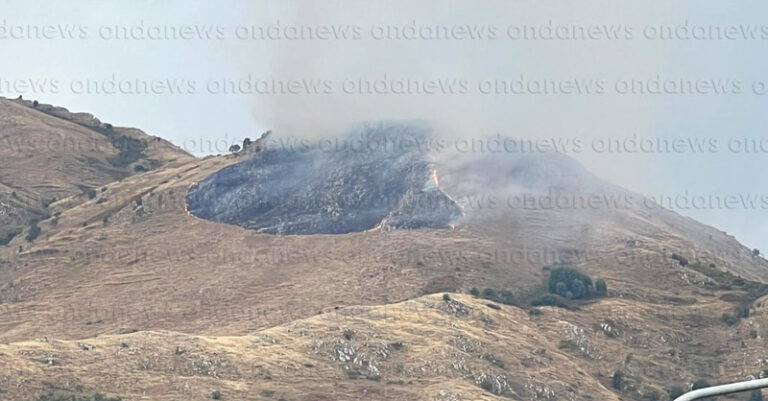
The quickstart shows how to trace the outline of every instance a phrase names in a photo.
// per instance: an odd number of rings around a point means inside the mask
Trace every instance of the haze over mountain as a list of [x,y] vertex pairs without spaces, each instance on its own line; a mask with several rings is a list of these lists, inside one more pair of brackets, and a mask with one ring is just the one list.
[[[100,393],[129,400],[266,400],[504,400],[664,400],[672,387],[702,379],[720,383],[763,374],[768,356],[765,339],[768,262],[721,231],[654,205],[643,197],[597,178],[566,155],[548,152],[534,154],[429,152],[417,148],[391,153],[289,152],[268,139],[236,154],[194,158],[162,140],[151,138],[134,129],[109,127],[81,114],[56,112],[46,106],[3,100],[0,104],[0,135],[11,140],[28,135],[38,144],[55,135],[64,142],[97,141],[103,149],[8,152],[0,180],[13,193],[2,198],[16,214],[3,225],[23,228],[0,252],[0,397],[34,401],[49,393],[84,396]],[[608,284],[607,296],[571,300],[565,308],[538,304],[554,267],[571,266]],[[353,129],[373,141],[383,138],[422,138],[440,134],[427,127],[400,122],[374,124]],[[129,157],[113,146],[124,135],[147,145]],[[298,200],[298,208],[287,208],[279,201],[286,197]],[[618,370],[624,377],[620,387],[612,382]],[[55,203],[37,203],[55,196]]]

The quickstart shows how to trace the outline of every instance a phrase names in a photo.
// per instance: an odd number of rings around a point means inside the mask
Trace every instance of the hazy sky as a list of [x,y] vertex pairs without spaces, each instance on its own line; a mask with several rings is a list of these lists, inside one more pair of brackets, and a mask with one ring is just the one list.
[[[768,77],[765,69],[768,39],[767,3],[757,1],[732,4],[720,1],[643,2],[631,1],[302,1],[141,1],[103,2],[79,0],[75,2],[1,1],[0,34],[0,95],[13,98],[19,95],[93,114],[116,125],[133,126],[166,138],[197,155],[226,151],[225,144],[212,148],[208,143],[229,143],[271,128],[284,135],[316,136],[339,131],[353,122],[389,119],[424,119],[452,138],[480,137],[492,133],[538,140],[554,140],[598,176],[659,200],[672,199],[678,211],[729,232],[748,246],[768,249],[768,174],[768,136],[765,132]],[[729,205],[709,205],[709,201],[733,196]],[[742,151],[745,142],[759,147],[749,152]],[[35,81],[34,89],[22,82]]]

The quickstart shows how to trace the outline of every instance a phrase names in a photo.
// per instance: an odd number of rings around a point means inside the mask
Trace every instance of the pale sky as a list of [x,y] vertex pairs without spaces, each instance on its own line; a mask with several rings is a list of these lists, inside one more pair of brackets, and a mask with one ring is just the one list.
[[[669,197],[679,201],[678,212],[729,232],[747,246],[768,250],[768,174],[766,122],[768,23],[768,4],[754,0],[731,4],[720,1],[641,2],[633,1],[323,1],[74,1],[1,1],[0,34],[0,96],[32,98],[92,114],[116,125],[133,126],[176,143],[196,155],[224,152],[226,147],[211,148],[200,143],[230,143],[271,128],[285,135],[318,136],[339,131],[355,122],[398,119],[425,119],[451,137],[477,137],[496,132],[519,138],[580,141],[581,146],[568,152],[599,177],[654,198]],[[702,151],[607,151],[598,146],[610,140],[631,147],[633,138],[657,141],[676,139],[706,143]],[[687,207],[686,196],[757,198],[756,204],[731,207]],[[151,91],[136,94],[136,82],[175,80],[183,93],[171,93],[156,81]],[[275,83],[296,80],[288,93],[274,95]],[[361,82],[379,83],[377,94],[360,93]],[[556,94],[535,93],[540,82],[555,86]],[[744,142],[762,144],[755,152],[740,151]],[[590,81],[599,88],[588,95],[580,87]],[[40,83],[35,90],[17,83],[31,79]],[[458,83],[452,93],[435,81]],[[407,94],[398,93],[404,80],[412,84]],[[492,92],[506,83],[513,93]],[[628,85],[650,93],[632,94]],[[210,39],[199,39],[198,32],[208,31]],[[294,38],[299,31],[316,37]],[[239,92],[220,94],[222,86]],[[334,39],[346,31],[347,39]]]

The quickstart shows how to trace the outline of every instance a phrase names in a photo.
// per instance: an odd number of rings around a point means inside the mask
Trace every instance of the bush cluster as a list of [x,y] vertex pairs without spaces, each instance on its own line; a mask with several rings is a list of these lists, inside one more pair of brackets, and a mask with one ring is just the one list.
[[672,259],[678,261],[678,263],[682,266],[687,266],[689,263],[689,261],[684,257],[678,254],[674,253],[669,257]]
[[600,278],[594,285],[591,277],[573,268],[567,267],[559,267],[551,270],[548,285],[548,290],[550,294],[555,294],[563,298],[572,300],[589,299],[606,296],[607,294],[607,285],[605,281]]
[[513,292],[508,290],[497,290],[490,288],[486,288],[481,291],[478,288],[474,287],[470,291],[471,295],[494,301],[502,304],[518,306],[518,302]]
[[27,242],[32,242],[41,234],[41,230],[39,226],[38,226],[36,222],[34,222],[30,227],[28,232],[25,238]]

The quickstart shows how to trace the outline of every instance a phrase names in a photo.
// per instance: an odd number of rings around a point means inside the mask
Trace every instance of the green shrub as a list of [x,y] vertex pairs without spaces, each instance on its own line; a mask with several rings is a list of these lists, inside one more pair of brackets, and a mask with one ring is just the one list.
[[623,389],[624,381],[624,375],[622,371],[620,370],[616,370],[613,375],[611,380],[611,384],[613,388],[617,390],[621,390]]
[[503,369],[505,368],[505,364],[504,361],[493,354],[484,354],[482,357],[483,359],[500,368]]
[[553,294],[556,294],[562,297],[572,299],[588,299],[593,298],[596,294],[595,288],[592,279],[587,275],[573,268],[566,267],[551,268],[548,284],[548,291]]
[[694,382],[692,386],[692,390],[696,390],[709,387],[711,386],[707,380],[703,379],[699,379]]
[[0,246],[5,246],[9,244],[18,234],[18,232],[10,232],[4,237],[0,237]]
[[476,287],[474,287],[470,290],[470,294],[474,296],[479,296],[480,294],[480,290]]
[[137,161],[143,157],[146,146],[144,142],[135,138],[123,135],[118,136],[110,131],[110,135],[107,135],[113,145],[118,151],[118,155],[109,159],[110,164],[116,167],[123,167],[131,164]]
[[221,395],[220,391],[216,390],[211,393],[211,398],[214,400],[220,400],[222,399],[222,395]]
[[671,400],[674,400],[679,397],[685,394],[685,390],[681,387],[676,385],[670,388],[668,392]]
[[[515,296],[513,292],[508,290],[502,290],[498,291],[494,289],[490,288],[485,288],[480,294],[478,290],[478,292],[480,297],[500,303],[509,305],[518,306],[518,303]],[[470,292],[474,295],[475,295],[475,292]]]
[[555,290],[553,293],[565,298],[568,294],[569,292],[567,286],[564,282],[557,282],[555,286]]
[[568,309],[570,306],[569,302],[564,298],[560,296],[555,294],[542,294],[538,296],[533,298],[530,302],[531,306],[553,306]]
[[751,393],[750,397],[750,401],[763,401],[762,392],[759,390],[755,390]]
[[513,292],[512,292],[508,290],[503,290],[499,292],[498,300],[502,303],[509,305],[515,305],[517,304],[516,299]]
[[746,304],[741,304],[737,307],[736,312],[736,316],[739,318],[745,318],[749,317],[750,313],[750,305]]
[[27,234],[25,238],[27,242],[32,242],[37,238],[38,238],[41,233],[41,229],[37,224],[36,222],[31,225]]
[[61,392],[55,391],[50,391],[37,397],[35,401],[122,401],[122,397],[106,397],[101,394],[97,393],[92,396],[80,396],[70,393]]
[[678,263],[682,266],[687,266],[689,263],[687,259],[679,254],[674,253],[669,257],[672,259],[678,261]]
[[603,279],[597,279],[595,283],[595,295],[599,297],[603,297],[607,296],[608,290],[606,281]]
[[723,313],[721,316],[721,321],[726,324],[730,326],[733,326],[739,323],[739,318],[729,313]]
[[94,199],[97,195],[95,190],[89,187],[80,185],[81,186],[78,186],[82,194],[86,196],[89,199]]

